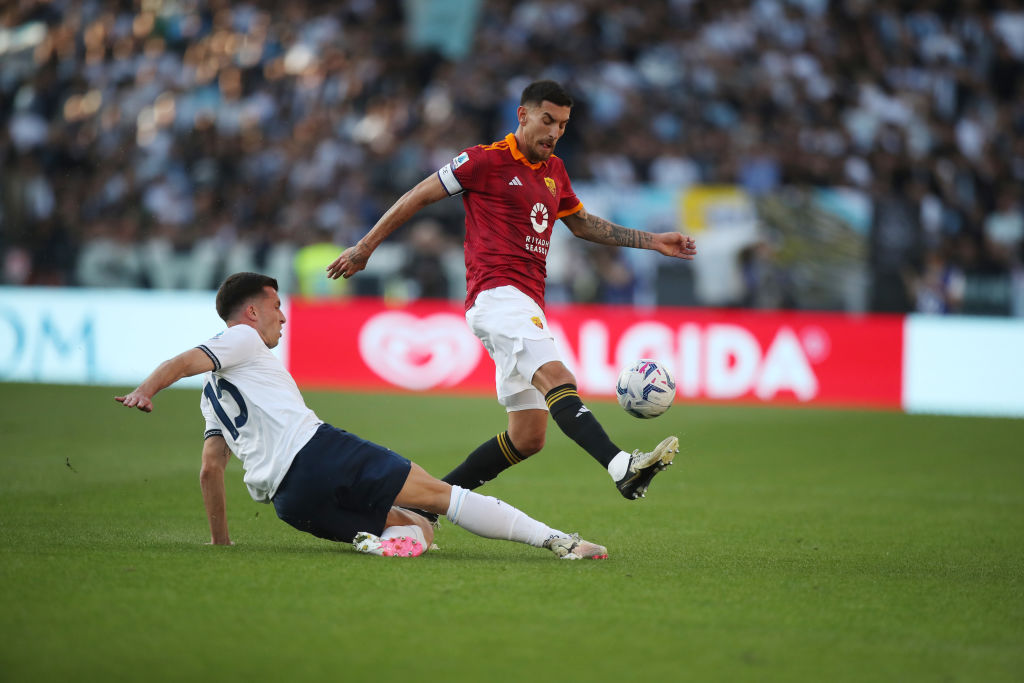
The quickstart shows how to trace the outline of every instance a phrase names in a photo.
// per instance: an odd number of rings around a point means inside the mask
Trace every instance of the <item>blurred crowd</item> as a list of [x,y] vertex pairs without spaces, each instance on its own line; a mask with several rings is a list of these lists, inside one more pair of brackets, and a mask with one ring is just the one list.
[[[574,181],[626,192],[638,184],[678,190],[697,184],[738,184],[757,199],[801,187],[847,187],[869,199],[867,306],[876,311],[974,312],[1024,315],[1024,10],[1009,0],[665,0],[635,4],[600,0],[491,0],[437,3],[475,13],[471,49],[464,57],[410,44],[406,3],[399,0],[251,0],[13,0],[0,6],[0,280],[7,284],[211,288],[227,272],[253,268],[278,275],[285,289],[323,295],[342,291],[321,276],[333,253],[357,240],[398,196],[467,146],[495,140],[512,130],[521,87],[540,76],[562,81],[578,101],[559,151]],[[460,297],[462,203],[452,199],[433,206],[375,256],[366,277],[347,283],[357,293]],[[572,266],[562,269],[574,298],[595,301],[631,301],[635,274],[619,253],[570,239],[554,246],[571,250]],[[744,251],[744,268],[753,254],[772,254],[761,248]],[[736,305],[758,301],[749,290]]]

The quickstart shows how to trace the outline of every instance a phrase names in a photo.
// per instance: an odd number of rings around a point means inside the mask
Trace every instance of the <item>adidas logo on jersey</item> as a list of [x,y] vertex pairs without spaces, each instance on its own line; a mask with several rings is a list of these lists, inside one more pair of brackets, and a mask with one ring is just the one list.
[[510,186],[522,186],[523,184],[520,179],[516,176],[507,184]]

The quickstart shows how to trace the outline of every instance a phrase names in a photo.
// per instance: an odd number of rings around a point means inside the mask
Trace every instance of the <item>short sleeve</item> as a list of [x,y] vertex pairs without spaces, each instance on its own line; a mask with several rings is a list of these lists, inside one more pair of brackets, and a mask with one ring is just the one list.
[[255,329],[247,325],[240,324],[227,329],[197,347],[211,358],[214,364],[214,371],[232,367],[253,357],[265,344]]
[[487,155],[483,153],[482,147],[476,146],[463,151],[438,171],[438,176],[449,196],[460,194],[464,191],[473,191],[480,188],[484,180],[488,163]]
[[204,392],[201,397],[200,406],[205,422],[204,435],[204,440],[213,436],[222,435],[222,426],[217,419],[215,412],[208,398]]

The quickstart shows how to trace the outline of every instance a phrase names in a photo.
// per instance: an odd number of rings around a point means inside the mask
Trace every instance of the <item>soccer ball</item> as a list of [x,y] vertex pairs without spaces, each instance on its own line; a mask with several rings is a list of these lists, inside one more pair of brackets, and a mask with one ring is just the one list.
[[645,419],[656,417],[664,413],[671,405],[675,395],[675,382],[662,364],[657,361],[649,359],[641,359],[621,372],[617,380],[616,391],[618,402],[627,412],[636,417]]

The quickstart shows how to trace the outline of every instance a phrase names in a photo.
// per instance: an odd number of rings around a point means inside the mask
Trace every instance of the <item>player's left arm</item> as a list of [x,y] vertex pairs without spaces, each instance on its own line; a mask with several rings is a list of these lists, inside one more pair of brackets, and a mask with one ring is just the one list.
[[675,232],[654,233],[628,228],[611,222],[595,215],[589,214],[582,206],[577,212],[563,216],[562,220],[576,237],[600,244],[654,250],[668,256],[689,260],[693,259],[697,252],[694,238]]
[[230,456],[230,451],[225,440],[222,436],[214,434],[206,438],[203,446],[200,479],[201,490],[211,533],[210,545],[232,545],[229,534],[226,513],[226,500],[224,476]]

